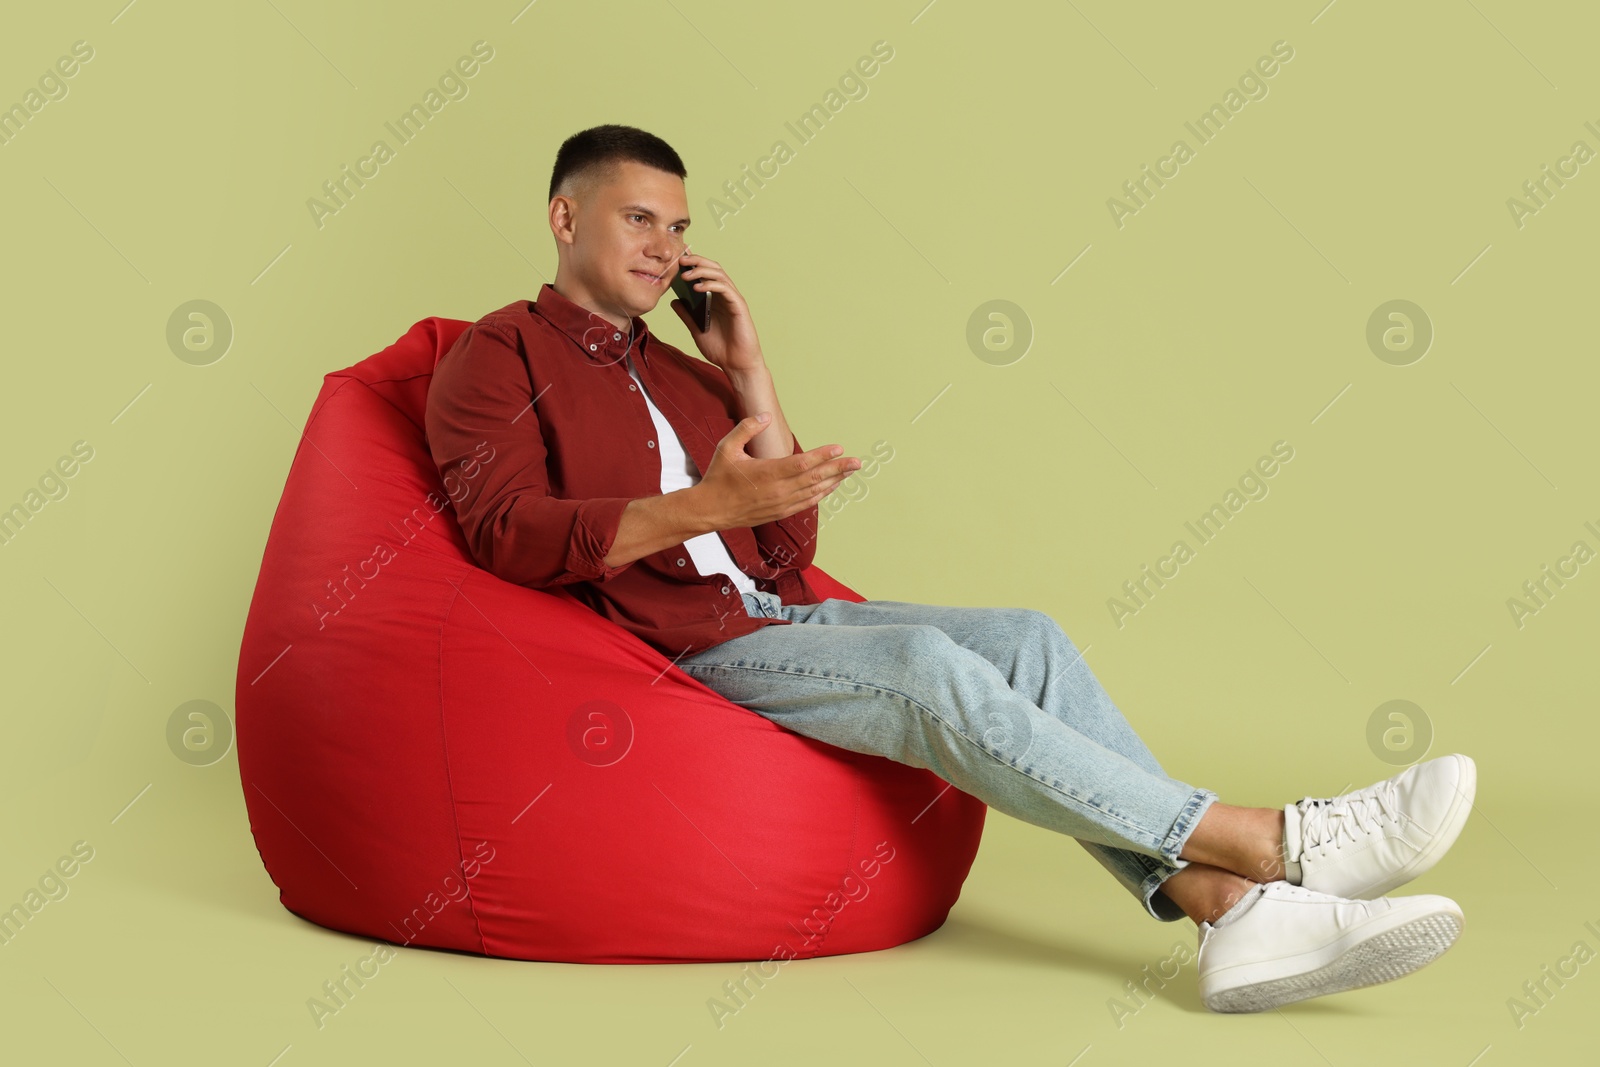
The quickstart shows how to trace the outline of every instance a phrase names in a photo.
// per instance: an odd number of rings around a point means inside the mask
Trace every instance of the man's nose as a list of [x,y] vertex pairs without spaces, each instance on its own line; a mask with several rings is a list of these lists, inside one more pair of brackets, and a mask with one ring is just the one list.
[[670,261],[680,254],[684,247],[683,239],[676,235],[664,235],[652,239],[648,247],[650,254],[664,262]]

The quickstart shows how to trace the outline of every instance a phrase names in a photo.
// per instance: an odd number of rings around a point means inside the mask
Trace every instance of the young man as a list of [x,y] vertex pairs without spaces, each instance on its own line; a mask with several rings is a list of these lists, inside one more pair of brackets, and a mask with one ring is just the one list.
[[[441,474],[469,462],[478,469],[470,492],[452,503],[476,561],[503,579],[537,588],[558,586],[668,656],[677,667],[739,704],[812,739],[922,767],[1006,814],[1074,837],[1160,921],[1189,917],[1199,925],[1199,980],[1203,1002],[1214,1011],[1252,1011],[1394,979],[1422,967],[1451,946],[1464,922],[1458,905],[1441,895],[1382,896],[1431,867],[1458,837],[1473,804],[1475,764],[1463,755],[1435,758],[1364,790],[1267,809],[1223,805],[1215,792],[1166,776],[1056,623],[1042,611],[819,599],[802,574],[814,559],[819,502],[862,464],[834,444],[803,451],[784,415],[746,303],[720,263],[689,251],[685,168],[671,146],[642,130],[609,124],[574,134],[558,150],[547,213],[559,253],[555,282],[474,322],[438,364],[428,398],[425,433]],[[671,302],[705,359],[694,359],[653,336],[640,316],[654,308],[681,264],[697,290],[712,293],[712,323],[701,333],[680,299]]]

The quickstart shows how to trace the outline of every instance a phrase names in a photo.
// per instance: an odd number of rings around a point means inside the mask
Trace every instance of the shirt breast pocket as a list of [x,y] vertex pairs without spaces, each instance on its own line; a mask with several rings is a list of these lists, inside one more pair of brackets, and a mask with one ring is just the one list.
[[702,422],[709,434],[710,442],[714,445],[737,425],[738,420],[722,415],[707,415],[702,417]]
[[703,473],[706,463],[713,454],[718,444],[740,421],[723,415],[707,415],[701,417],[701,424],[705,432],[705,438],[700,444],[703,455],[695,458]]

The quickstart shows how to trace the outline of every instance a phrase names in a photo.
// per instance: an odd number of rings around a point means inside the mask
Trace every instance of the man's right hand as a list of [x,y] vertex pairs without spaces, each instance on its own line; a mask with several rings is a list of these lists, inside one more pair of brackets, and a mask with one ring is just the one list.
[[740,420],[717,445],[707,470],[693,489],[699,493],[715,530],[757,526],[784,518],[816,504],[863,464],[858,458],[841,455],[843,448],[835,443],[781,458],[763,459],[750,456],[744,446],[767,426],[754,415]]

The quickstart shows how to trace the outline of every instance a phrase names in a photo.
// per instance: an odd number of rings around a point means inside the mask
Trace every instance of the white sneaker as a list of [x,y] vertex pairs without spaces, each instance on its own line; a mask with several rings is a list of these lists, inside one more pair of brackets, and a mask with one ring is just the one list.
[[1475,764],[1468,756],[1457,754],[1426,761],[1378,784],[1333,798],[1307,798],[1285,805],[1285,879],[1315,891],[1355,899],[1377,898],[1431,868],[1455,842],[1471,811],[1476,782]]
[[1456,902],[1434,894],[1369,900],[1349,900],[1295,886],[1280,880],[1253,887],[1246,896],[1257,895],[1244,911],[1225,914],[1216,926],[1204,921],[1199,925],[1198,977],[1201,1000],[1211,1012],[1259,1012],[1304,999],[1368,986],[1399,978],[1426,965],[1447,950],[1463,929],[1464,917]]

